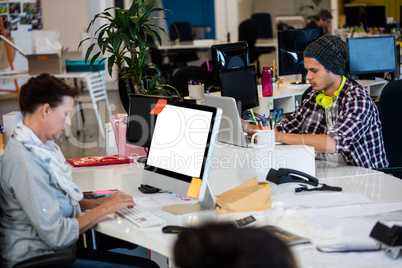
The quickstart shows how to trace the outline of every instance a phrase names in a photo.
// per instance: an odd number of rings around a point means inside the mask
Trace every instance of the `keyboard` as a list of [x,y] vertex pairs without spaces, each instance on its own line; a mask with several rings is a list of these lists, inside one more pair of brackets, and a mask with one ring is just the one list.
[[119,209],[116,213],[121,216],[128,220],[137,226],[141,228],[144,228],[157,226],[165,224],[166,222],[162,219],[156,215],[144,208],[137,205],[133,208],[125,208]]

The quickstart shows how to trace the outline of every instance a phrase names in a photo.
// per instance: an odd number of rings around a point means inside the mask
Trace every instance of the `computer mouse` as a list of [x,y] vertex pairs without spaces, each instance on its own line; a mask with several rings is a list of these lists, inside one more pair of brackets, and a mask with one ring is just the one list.
[[186,228],[186,227],[171,225],[167,225],[162,228],[162,232],[165,233],[179,233],[185,230]]

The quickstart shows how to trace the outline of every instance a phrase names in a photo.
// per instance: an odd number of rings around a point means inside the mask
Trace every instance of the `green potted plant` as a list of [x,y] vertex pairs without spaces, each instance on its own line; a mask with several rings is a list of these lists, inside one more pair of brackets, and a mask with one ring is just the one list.
[[[156,19],[168,20],[163,17],[155,17],[151,16],[153,12],[162,11],[170,11],[166,9],[154,7],[158,0],[133,0],[129,9],[122,9],[118,7],[111,7],[96,15],[90,23],[87,29],[87,33],[93,27],[96,20],[100,18],[106,19],[109,23],[101,26],[95,32],[96,37],[88,37],[80,42],[79,47],[86,41],[94,38],[97,41],[88,47],[85,57],[86,63],[89,59],[91,68],[95,62],[101,55],[109,52],[110,56],[102,59],[99,64],[106,60],[109,74],[112,75],[113,66],[116,65],[119,73],[124,82],[127,93],[148,94],[175,95],[177,92],[173,87],[163,84],[161,77],[161,71],[155,64],[147,62],[147,57],[149,52],[149,48],[157,48],[156,43],[148,41],[147,34],[161,45],[162,41],[157,29],[161,30],[167,36],[165,29],[150,21]],[[97,46],[100,51],[92,55],[93,49]],[[131,91],[133,86],[134,92]]]

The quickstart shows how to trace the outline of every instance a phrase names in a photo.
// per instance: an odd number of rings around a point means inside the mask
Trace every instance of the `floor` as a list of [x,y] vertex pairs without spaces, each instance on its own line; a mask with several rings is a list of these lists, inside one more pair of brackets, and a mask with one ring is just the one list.
[[[57,141],[63,152],[66,159],[86,156],[105,155],[106,153],[105,140],[100,134],[98,125],[94,111],[90,107],[83,110],[86,123],[86,129],[77,134],[77,126],[75,112],[71,112],[72,122],[69,138],[64,135],[63,138]],[[2,115],[12,111],[18,111],[18,102],[16,96],[14,95],[7,98],[4,97],[0,98],[0,116],[1,114],[0,124],[2,124]],[[120,101],[118,90],[109,90],[108,95],[109,101],[111,105],[112,114],[121,113],[126,113]],[[104,122],[109,122],[109,117],[106,111],[104,103],[100,103],[99,107],[100,107],[101,116]]]

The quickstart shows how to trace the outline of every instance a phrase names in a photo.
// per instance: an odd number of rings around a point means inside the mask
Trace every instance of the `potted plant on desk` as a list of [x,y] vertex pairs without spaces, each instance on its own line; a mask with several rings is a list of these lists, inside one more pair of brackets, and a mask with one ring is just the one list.
[[[163,84],[161,77],[162,74],[160,70],[155,64],[147,62],[147,58],[150,48],[158,49],[154,42],[150,42],[147,36],[151,37],[161,45],[162,43],[161,37],[157,31],[159,29],[167,36],[166,30],[150,21],[154,19],[167,19],[163,17],[152,17],[150,13],[161,11],[170,11],[166,9],[154,7],[158,0],[133,0],[129,9],[122,9],[118,7],[111,7],[96,15],[90,23],[87,29],[87,33],[93,27],[96,20],[100,18],[106,19],[110,22],[101,26],[95,31],[96,38],[88,37],[80,42],[79,47],[86,41],[94,38],[97,41],[88,47],[85,57],[86,63],[90,58],[90,66],[92,66],[102,53],[110,52],[110,56],[106,56],[99,64],[107,59],[107,68],[110,75],[112,75],[113,66],[117,64],[117,69],[120,77],[124,82],[123,92],[119,89],[121,98],[123,105],[127,112],[128,102],[128,95],[132,93],[139,94],[179,95],[176,89],[171,86]],[[100,51],[91,56],[92,52],[96,46]]]

